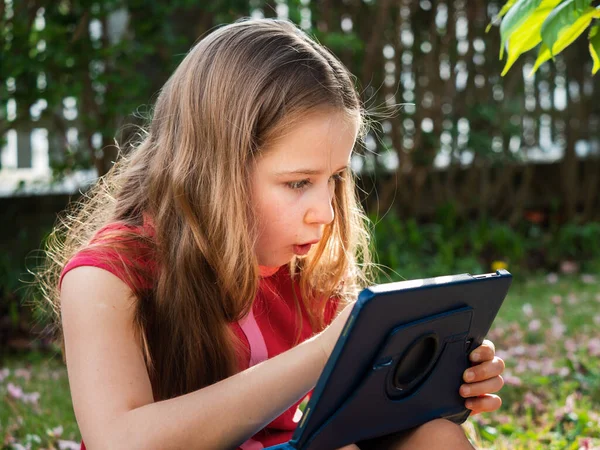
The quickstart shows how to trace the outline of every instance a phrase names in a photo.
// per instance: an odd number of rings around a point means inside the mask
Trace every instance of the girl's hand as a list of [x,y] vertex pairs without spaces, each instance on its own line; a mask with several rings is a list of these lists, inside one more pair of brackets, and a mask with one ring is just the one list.
[[502,402],[501,397],[491,394],[499,391],[505,383],[501,375],[505,367],[504,361],[500,358],[495,356],[495,346],[490,340],[484,340],[481,346],[472,351],[469,358],[475,364],[464,372],[463,378],[466,383],[461,386],[459,391],[461,396],[467,399],[465,403],[466,407],[472,410],[471,416],[482,412],[489,412],[497,410],[501,406]]

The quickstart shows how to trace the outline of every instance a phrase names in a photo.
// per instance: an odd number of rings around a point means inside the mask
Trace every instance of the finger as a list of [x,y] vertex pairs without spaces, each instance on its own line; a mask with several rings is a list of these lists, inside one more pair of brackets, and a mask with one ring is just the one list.
[[488,340],[484,340],[481,346],[478,347],[470,353],[470,360],[475,363],[480,363],[480,362],[492,360],[495,356],[495,347],[493,343]]
[[482,397],[474,398],[467,399],[465,403],[465,407],[472,410],[471,415],[478,414],[484,412],[491,412],[499,409],[502,404],[502,400],[498,395],[488,394]]
[[489,347],[495,354],[495,345],[491,340],[485,339],[484,340],[481,346]]
[[459,392],[461,396],[465,398],[481,396],[492,393],[498,392],[502,388],[504,384],[504,379],[500,376],[496,376],[496,377],[483,381],[475,383],[464,384],[460,386]]
[[466,369],[463,374],[464,381],[468,383],[472,383],[486,380],[502,374],[505,368],[505,363],[500,357],[495,357],[490,361],[486,361]]

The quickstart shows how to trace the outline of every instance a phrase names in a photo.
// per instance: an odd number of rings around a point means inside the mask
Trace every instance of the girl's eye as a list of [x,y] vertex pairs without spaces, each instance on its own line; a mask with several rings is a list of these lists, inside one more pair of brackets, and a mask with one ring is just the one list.
[[302,180],[296,181],[294,181],[286,183],[288,187],[294,190],[301,190],[309,186],[310,185],[310,181],[306,179]]
[[[308,188],[312,183],[309,179],[303,179],[303,180],[287,182],[286,184],[290,189],[295,190],[303,190]],[[328,181],[336,183],[343,179],[343,172],[341,172],[331,176]]]

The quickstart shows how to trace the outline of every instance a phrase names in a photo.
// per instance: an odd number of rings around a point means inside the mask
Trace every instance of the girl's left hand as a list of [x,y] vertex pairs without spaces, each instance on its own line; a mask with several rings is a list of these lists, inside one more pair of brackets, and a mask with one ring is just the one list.
[[495,346],[490,340],[484,340],[481,346],[472,351],[469,356],[470,360],[473,362],[473,366],[466,370],[463,374],[463,378],[466,383],[460,386],[460,395],[466,399],[465,406],[472,410],[471,415],[477,414],[483,412],[489,412],[497,410],[502,404],[501,398],[493,393],[498,392],[505,383],[501,375],[505,367],[504,361],[500,358],[495,356]]

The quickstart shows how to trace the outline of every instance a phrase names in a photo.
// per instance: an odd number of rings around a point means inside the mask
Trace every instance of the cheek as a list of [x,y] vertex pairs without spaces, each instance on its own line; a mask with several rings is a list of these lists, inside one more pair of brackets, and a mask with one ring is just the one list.
[[255,205],[255,212],[260,231],[262,235],[269,234],[278,227],[281,220],[285,213],[282,209],[282,205],[272,197],[268,199],[263,199]]
[[274,202],[268,207],[269,211],[267,215],[269,219],[269,224],[266,225],[272,230],[277,230],[281,233],[293,220],[291,216],[292,211],[286,205],[284,202]]
[[[260,206],[260,217],[258,218],[262,233],[262,238],[277,240],[282,239],[287,240],[287,238],[297,235],[298,224],[302,219],[301,202],[290,200],[289,198],[283,198],[271,197],[269,202],[263,202]],[[285,197],[285,195],[280,196]]]

